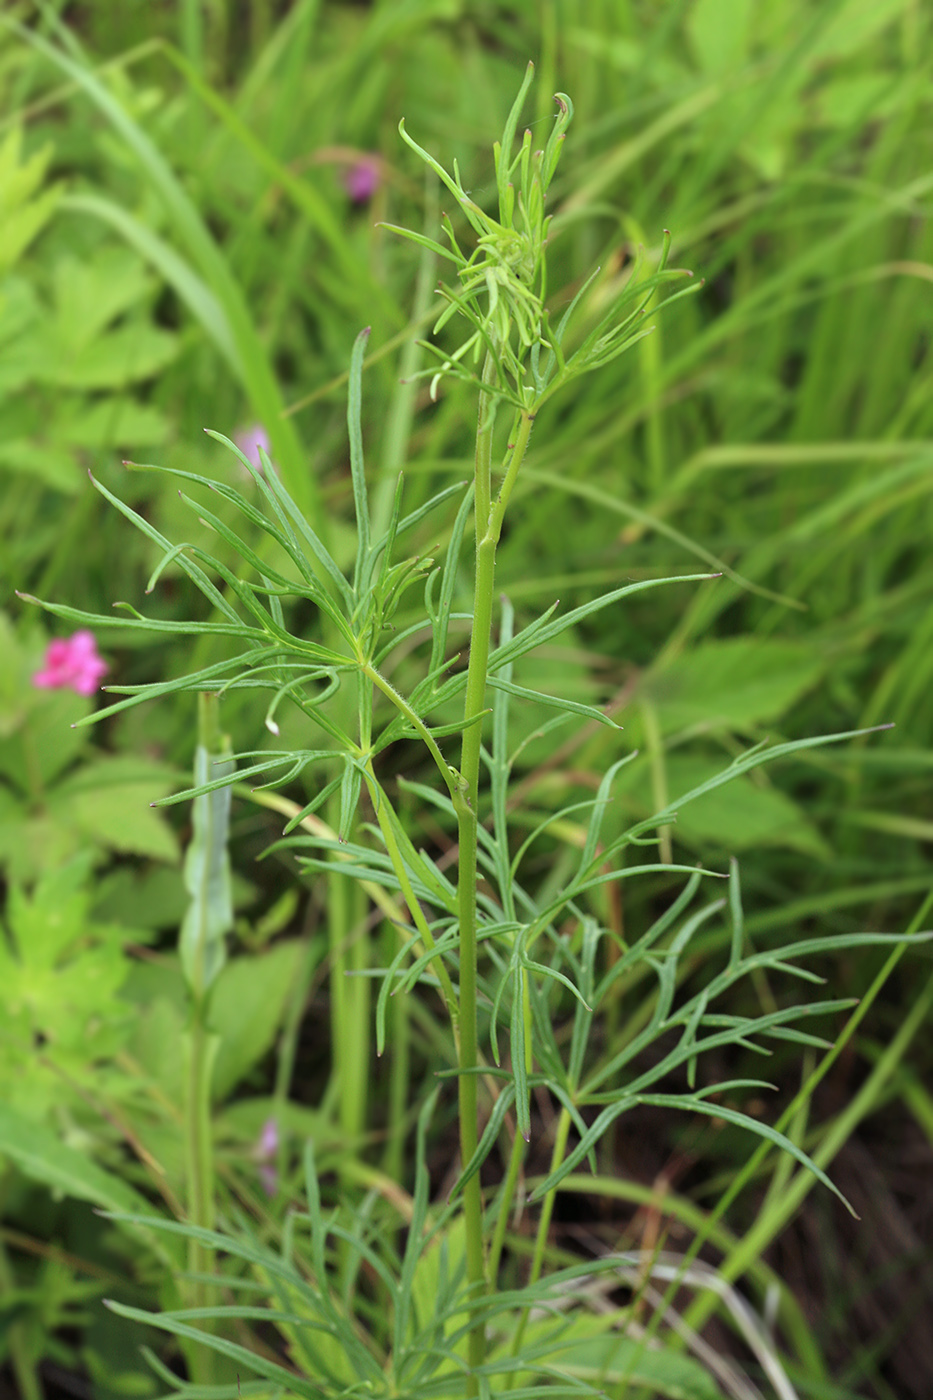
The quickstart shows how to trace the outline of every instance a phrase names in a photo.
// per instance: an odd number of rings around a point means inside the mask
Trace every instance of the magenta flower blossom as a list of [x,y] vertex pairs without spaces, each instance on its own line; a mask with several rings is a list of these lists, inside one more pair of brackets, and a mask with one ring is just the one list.
[[46,648],[44,668],[32,677],[35,686],[45,689],[70,688],[80,695],[90,696],[99,688],[101,677],[110,669],[97,652],[95,637],[89,630],[80,630],[68,639],[53,640]]
[[270,450],[270,442],[267,432],[261,424],[255,423],[235,433],[233,440],[236,445],[257,471],[262,471],[262,465],[260,457],[260,449],[269,456]]
[[253,1154],[258,1164],[258,1173],[264,1190],[267,1196],[272,1197],[276,1195],[278,1184],[278,1175],[273,1163],[278,1151],[279,1143],[278,1125],[275,1118],[269,1118],[264,1123]]
[[343,178],[344,186],[351,200],[357,204],[364,204],[370,200],[378,188],[381,181],[380,167],[377,158],[370,156],[364,156],[347,169]]
[[278,1126],[275,1118],[269,1118],[264,1124],[261,1131],[257,1151],[258,1157],[262,1160],[269,1160],[277,1153],[279,1142]]

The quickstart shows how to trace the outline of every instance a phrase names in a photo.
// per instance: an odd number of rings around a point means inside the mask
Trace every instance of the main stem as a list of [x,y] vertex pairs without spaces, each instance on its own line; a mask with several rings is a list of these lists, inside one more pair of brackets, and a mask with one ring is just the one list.
[[[493,408],[489,394],[481,394],[477,431],[475,471],[475,533],[476,545],[473,622],[467,679],[459,791],[454,796],[459,838],[458,897],[460,960],[459,1020],[460,1035],[459,1094],[461,1157],[464,1168],[475,1156],[478,1146],[477,938],[477,831],[482,731],[481,714],[485,707],[493,612],[496,553],[505,511],[530,435],[534,417],[527,409],[518,414],[507,452],[503,482],[495,502],[492,498],[492,454]],[[481,1185],[478,1171],[466,1183],[463,1194],[468,1280],[476,1301],[486,1293]],[[481,1323],[469,1335],[469,1360],[472,1371],[485,1361],[485,1334]],[[496,369],[489,356],[483,370],[483,383],[491,384]],[[478,1380],[470,1375],[467,1384],[467,1396],[478,1395]]]

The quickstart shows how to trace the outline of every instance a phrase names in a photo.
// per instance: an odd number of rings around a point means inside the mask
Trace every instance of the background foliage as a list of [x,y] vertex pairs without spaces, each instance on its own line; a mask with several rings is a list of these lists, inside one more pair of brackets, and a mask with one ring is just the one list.
[[[554,89],[571,93],[577,110],[552,198],[552,304],[565,304],[595,263],[608,300],[638,251],[673,233],[672,259],[706,279],[630,356],[583,381],[542,422],[518,485],[497,581],[523,622],[560,597],[566,611],[625,581],[711,569],[718,583],[649,591],[588,619],[524,663],[521,684],[611,709],[625,742],[600,725],[535,739],[541,715],[511,707],[525,734],[516,828],[589,796],[620,753],[640,750],[618,777],[613,823],[646,816],[703,781],[750,744],[893,722],[894,729],[748,773],[693,804],[660,842],[683,863],[741,861],[746,931],[760,948],[830,932],[906,931],[930,888],[931,646],[930,78],[931,18],[919,0],[696,0],[668,5],[562,0],[508,8],[476,0],[165,6],[11,4],[0,30],[0,447],[4,665],[0,679],[0,851],[6,886],[1,988],[3,1364],[15,1393],[156,1394],[134,1330],[102,1308],[103,1295],[146,1306],[177,1304],[172,1243],[100,1223],[89,1207],[180,1213],[184,992],[175,950],[186,901],[180,853],[191,838],[184,815],[148,803],[188,783],[195,741],[193,697],[127,711],[93,730],[68,728],[96,702],[33,688],[50,625],[13,598],[15,589],[101,613],[121,598],[138,605],[158,556],[87,483],[87,469],[167,537],[223,549],[161,476],[123,471],[123,456],[231,481],[232,457],[202,432],[264,426],[279,473],[347,568],[355,551],[345,418],[346,368],[358,329],[371,325],[362,407],[374,514],[386,521],[402,463],[409,510],[470,473],[472,401],[454,382],[431,404],[413,340],[429,325],[437,267],[378,221],[434,231],[445,199],[398,137],[398,118],[485,203],[495,191],[489,155],[529,56],[538,64],[532,124],[550,122]],[[864,1019],[792,1131],[861,1210],[862,1224],[769,1158],[710,1245],[757,1298],[782,1280],[781,1347],[801,1395],[923,1396],[933,1384],[933,1356],[918,1320],[930,1287],[930,1050],[920,1033],[933,989],[924,950],[887,969],[881,951],[851,952],[822,966],[832,998],[870,996]],[[288,848],[256,861],[314,792],[299,780],[276,810],[242,794],[231,817],[237,938],[212,1007],[221,1042],[211,1084],[225,1218],[244,1217],[268,1241],[302,1175],[301,1142],[313,1135],[320,1174],[356,1200],[399,1179],[440,1050],[427,1000],[396,1014],[397,1059],[373,1066],[364,1056],[373,1017],[364,980],[332,978],[321,883],[299,884]],[[749,1150],[722,1121],[696,1126],[643,1107],[621,1124],[596,1184],[571,1176],[551,1234],[556,1260],[657,1239],[683,1251]],[[127,686],[225,660],[222,639],[148,640],[125,632],[107,637],[108,680]],[[348,1138],[323,1025],[333,997],[349,996],[371,1093],[364,1126]],[[421,759],[402,744],[385,757],[412,823],[445,851],[451,831],[423,802]],[[545,894],[576,868],[585,824],[554,822],[533,849],[534,876]],[[671,886],[631,883],[606,912],[618,932],[650,925]],[[246,691],[230,694],[223,713],[236,750],[276,746]],[[199,607],[179,569],[168,567],[148,608],[174,620]],[[257,1145],[270,1114],[279,1122],[280,1197],[264,1195]],[[440,1109],[425,1148],[439,1192],[452,1148]],[[785,1106],[799,1086],[799,1067],[778,1051],[767,1068]],[[365,157],[379,174],[370,200],[354,203],[343,179]],[[423,524],[412,549],[448,544],[455,508]],[[723,1308],[706,1333],[720,1350],[748,1360]],[[290,715],[286,741],[313,747],[313,730]],[[778,1005],[783,990],[762,976],[758,1005]],[[618,1033],[650,1011],[620,1007]],[[550,1109],[537,1101],[542,1144]]]

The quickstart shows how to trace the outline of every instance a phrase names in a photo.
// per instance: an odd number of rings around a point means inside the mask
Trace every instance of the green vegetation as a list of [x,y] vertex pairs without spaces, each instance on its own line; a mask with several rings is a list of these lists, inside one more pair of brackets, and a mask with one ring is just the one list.
[[0,439],[4,673],[0,682],[0,1319],[0,1384],[17,1396],[374,1396],[925,1397],[933,1383],[933,1356],[920,1321],[930,1293],[930,1003],[933,622],[929,110],[933,20],[915,0],[491,5],[482,0],[203,5],[10,4],[0,24]]

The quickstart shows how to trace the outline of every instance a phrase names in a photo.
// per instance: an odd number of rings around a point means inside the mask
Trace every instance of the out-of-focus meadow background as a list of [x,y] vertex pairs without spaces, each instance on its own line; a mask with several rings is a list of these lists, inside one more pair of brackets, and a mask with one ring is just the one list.
[[[127,457],[231,480],[237,465],[202,429],[261,440],[310,517],[327,514],[333,549],[352,553],[344,384],[353,338],[370,325],[363,422],[374,498],[384,509],[404,464],[410,508],[470,473],[472,399],[455,384],[430,401],[415,340],[429,331],[438,270],[428,253],[378,227],[382,220],[436,233],[443,195],[397,136],[400,117],[420,144],[460,170],[479,204],[495,193],[490,154],[529,58],[538,71],[525,121],[546,127],[559,89],[577,108],[553,196],[551,303],[560,308],[597,264],[607,289],[670,229],[673,261],[705,279],[630,356],[594,374],[542,416],[516,496],[497,581],[521,616],[634,578],[711,569],[716,584],[649,591],[536,657],[536,682],[580,701],[610,705],[640,757],[620,776],[621,811],[641,817],[699,782],[751,742],[894,725],[740,778],[686,810],[670,839],[680,860],[740,861],[749,937],[764,944],[831,930],[907,930],[930,889],[933,830],[933,233],[933,11],[920,0],[550,0],[514,5],[472,0],[9,3],[0,26],[0,849],[5,905],[0,977],[0,1394],[105,1399],[159,1394],[133,1328],[102,1308],[105,1295],[156,1306],[164,1293],[159,1264],[132,1233],[101,1223],[91,1205],[132,1206],[136,1192],[177,1207],[183,997],[173,950],[184,905],[185,810],[148,804],[188,782],[196,731],[191,696],[131,710],[93,729],[68,727],[102,700],[35,684],[48,642],[69,629],[15,599],[14,589],[103,614],[119,599],[139,607],[158,554],[88,482],[88,471],[172,541],[200,530],[167,478],[124,469]],[[819,1186],[772,1212],[773,1177],[735,1203],[728,1223],[795,1298],[799,1394],[919,1400],[933,1393],[933,1126],[930,955],[921,949],[899,963],[793,1133],[830,1171],[862,1217],[857,1223]],[[261,1133],[272,1095],[345,1183],[379,1165],[403,1178],[411,1113],[433,1081],[430,1016],[418,1011],[409,1030],[407,1079],[376,1067],[368,1132],[344,1141],[328,1086],[326,939],[320,887],[299,882],[286,853],[256,862],[281,831],[281,816],[245,799],[234,806],[237,940],[214,1010],[225,1036],[214,1083],[216,1141],[229,1200],[262,1218]],[[658,1183],[706,1212],[750,1149],[723,1124],[672,1125],[647,1113],[620,1126],[613,1169],[630,1194],[557,1212],[554,1247],[575,1251],[641,1241]],[[531,741],[522,756],[518,825],[591,791],[616,751],[597,726],[572,743]],[[125,633],[97,637],[112,682],[131,686],[210,662],[206,643]],[[885,964],[882,952],[852,953],[819,967],[833,997],[863,997]],[[270,741],[245,691],[225,701],[224,723],[241,751]],[[171,566],[145,606],[156,617],[185,617],[200,606]],[[777,1052],[766,1068],[782,1107],[800,1086],[800,1060]],[[557,826],[541,849],[542,878],[558,880],[575,832]],[[617,913],[634,928],[657,892],[649,881]],[[412,829],[447,840],[408,796]]]

